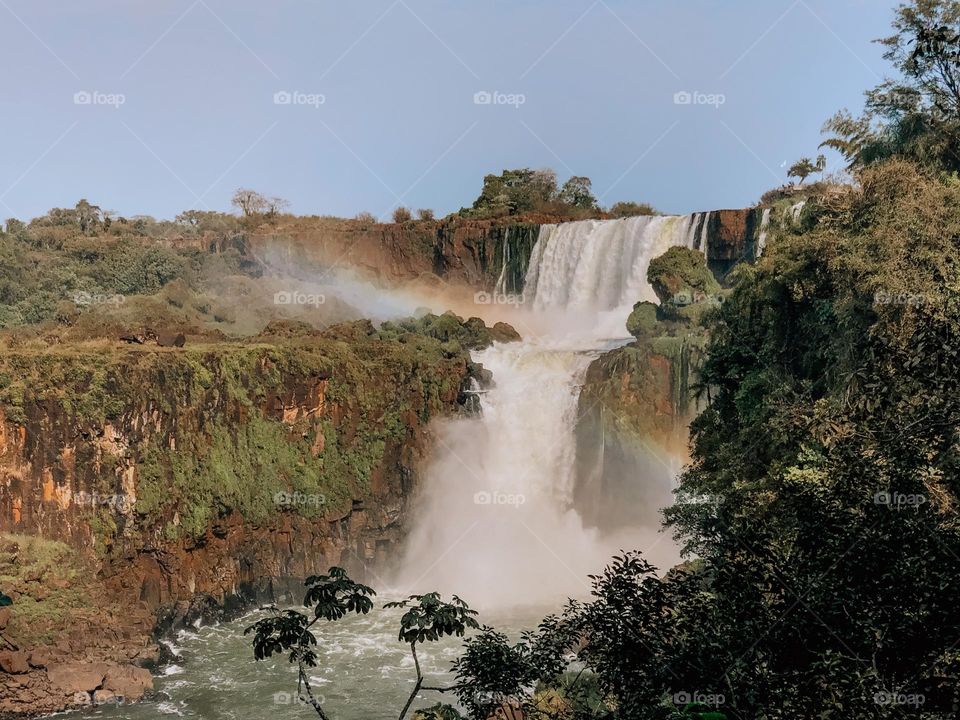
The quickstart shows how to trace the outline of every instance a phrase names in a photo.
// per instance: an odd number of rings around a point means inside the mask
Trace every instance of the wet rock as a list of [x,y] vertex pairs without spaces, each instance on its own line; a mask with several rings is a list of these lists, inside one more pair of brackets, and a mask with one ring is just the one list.
[[106,663],[64,663],[53,665],[47,668],[47,675],[51,689],[65,696],[75,695],[77,693],[90,693],[101,687],[109,667]]
[[495,341],[504,343],[513,342],[518,342],[522,340],[522,336],[518,333],[514,327],[507,323],[503,322],[496,322],[490,332]]
[[103,682],[103,690],[108,691],[117,696],[121,696],[128,701],[136,701],[142,698],[146,691],[153,689],[153,678],[148,670],[129,665],[110,667]]

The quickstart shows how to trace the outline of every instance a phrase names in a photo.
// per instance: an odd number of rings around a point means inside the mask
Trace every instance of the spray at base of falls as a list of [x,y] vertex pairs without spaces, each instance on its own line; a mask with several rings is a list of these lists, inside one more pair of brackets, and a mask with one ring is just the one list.
[[621,549],[640,549],[663,571],[679,560],[678,552],[659,527],[658,510],[671,502],[672,477],[635,477],[635,483],[658,483],[659,507],[636,507],[637,523],[613,534],[601,527],[587,527],[574,502],[577,481],[575,433],[578,421],[580,389],[590,363],[602,353],[628,341],[624,323],[635,302],[656,299],[645,278],[650,261],[674,245],[707,249],[709,214],[678,217],[641,217],[610,221],[588,221],[544,226],[531,256],[524,289],[528,320],[511,318],[525,339],[522,343],[497,344],[473,357],[493,372],[494,386],[481,396],[482,418],[452,420],[437,428],[436,451],[417,499],[397,583],[400,591],[457,594],[478,607],[554,605],[571,596],[585,596],[589,590],[588,574],[596,573]]

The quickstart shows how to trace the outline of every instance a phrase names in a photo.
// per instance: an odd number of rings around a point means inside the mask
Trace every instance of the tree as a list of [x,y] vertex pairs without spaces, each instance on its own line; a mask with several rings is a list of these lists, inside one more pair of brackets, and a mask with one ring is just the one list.
[[559,193],[558,199],[563,203],[574,207],[588,209],[595,209],[599,206],[597,200],[592,193],[592,182],[588,177],[580,176],[573,176],[564,184]]
[[398,639],[409,644],[414,661],[417,677],[414,687],[398,719],[403,720],[417,694],[423,689],[447,692],[449,688],[423,688],[424,678],[422,674],[416,650],[416,645],[429,641],[436,641],[445,636],[463,637],[467,629],[480,627],[474,617],[478,614],[455,595],[450,603],[443,602],[438,593],[429,593],[424,595],[414,595],[403,601],[386,603],[384,608],[409,608],[402,618]]
[[262,214],[266,212],[269,206],[269,200],[263,195],[253,190],[241,188],[235,191],[231,201],[232,206],[240,210],[244,217],[249,217]]
[[[367,614],[373,607],[372,596],[377,595],[372,588],[354,582],[341,567],[331,567],[327,575],[309,577],[305,583],[308,589],[302,605],[313,608],[313,618],[296,610],[282,611],[274,607],[269,608],[270,615],[245,629],[245,634],[253,633],[254,658],[259,661],[277,654],[288,653],[288,661],[298,667],[298,697],[312,706],[322,720],[328,720],[327,714],[312,691],[306,668],[317,666],[318,639],[312,628],[319,620],[338,621],[350,613]],[[403,720],[420,690],[449,692],[455,688],[425,687],[416,645],[439,640],[446,636],[463,637],[467,630],[480,627],[474,617],[478,614],[456,595],[450,602],[444,602],[437,592],[423,595],[413,595],[402,601],[385,603],[384,608],[403,608],[407,610],[401,618],[398,639],[410,646],[416,672],[414,688],[399,715],[399,720]]]
[[408,208],[401,206],[395,209],[392,216],[393,222],[399,224],[409,222],[412,218],[412,213]]
[[487,175],[484,179],[482,192],[473,205],[474,210],[482,213],[499,214],[516,214],[538,210],[556,198],[557,190],[557,182],[556,173],[549,169],[533,170],[525,168],[513,170],[505,170],[499,175]]
[[418,218],[422,221],[433,221],[435,218],[434,210],[430,209],[419,209],[417,212]]
[[845,110],[827,122],[824,132],[834,133],[820,146],[834,148],[843,153],[852,167],[863,166],[895,157],[907,157],[924,165],[955,171],[960,170],[960,0],[909,0],[897,8],[893,24],[894,34],[878,41],[886,48],[884,57],[893,64],[899,75],[897,79],[887,80],[866,93],[866,108],[862,117],[855,119]]
[[616,203],[608,209],[608,214],[616,218],[620,218],[638,216],[654,216],[662,214],[647,203],[640,203],[629,201],[622,201]]
[[305,583],[308,589],[303,602],[304,607],[313,607],[313,619],[298,611],[271,608],[269,617],[262,619],[245,629],[245,634],[254,633],[253,644],[255,659],[259,661],[277,654],[288,653],[288,661],[298,667],[298,697],[312,706],[322,720],[329,718],[313,693],[306,670],[317,665],[316,647],[319,641],[311,628],[322,619],[329,622],[340,620],[349,613],[366,614],[372,609],[373,603],[370,598],[376,594],[371,588],[353,581],[342,568],[332,566],[326,575],[308,577]]
[[85,199],[82,199],[75,205],[76,221],[82,233],[87,234],[95,234],[96,230],[102,226],[104,220],[102,211],[99,207],[91,204]]
[[791,166],[788,171],[788,177],[795,177],[799,178],[799,184],[802,185],[806,178],[813,173],[822,173],[826,166],[826,157],[820,154],[815,162],[806,157],[802,158]]

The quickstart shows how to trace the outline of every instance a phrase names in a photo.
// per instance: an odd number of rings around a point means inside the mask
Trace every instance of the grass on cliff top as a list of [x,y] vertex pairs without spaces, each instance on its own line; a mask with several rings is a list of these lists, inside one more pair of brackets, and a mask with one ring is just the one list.
[[49,643],[62,633],[64,624],[74,611],[90,607],[90,599],[83,587],[82,577],[92,577],[92,572],[69,546],[64,543],[39,537],[0,532],[0,590],[13,598],[10,623],[3,634],[22,647]]
[[[455,399],[469,356],[437,339],[413,333],[388,341],[353,325],[341,331],[342,337],[295,337],[273,344],[257,342],[191,345],[181,350],[111,345],[100,341],[71,347],[21,350],[0,354],[0,403],[8,421],[26,425],[31,435],[76,434],[76,427],[95,433],[109,422],[128,442],[126,453],[137,468],[137,531],[169,540],[200,535],[220,518],[234,512],[257,524],[279,511],[292,511],[308,517],[342,517],[355,499],[367,497],[375,473],[416,427],[443,411]],[[108,495],[123,493],[116,469],[123,458],[101,457],[101,462],[78,463],[78,482]],[[124,520],[101,509],[90,519],[99,551],[110,549]],[[281,508],[274,498],[280,492],[309,498],[303,503]],[[322,384],[321,413],[309,406]],[[307,413],[289,421],[282,416],[296,406]]]

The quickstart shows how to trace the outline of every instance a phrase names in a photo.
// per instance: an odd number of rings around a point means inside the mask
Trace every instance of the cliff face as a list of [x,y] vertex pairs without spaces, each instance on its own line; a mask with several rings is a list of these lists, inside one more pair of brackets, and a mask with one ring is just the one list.
[[[312,264],[318,271],[334,267],[351,267],[366,277],[388,286],[401,284],[431,273],[451,283],[463,284],[477,290],[494,290],[505,266],[503,292],[521,292],[528,262],[542,225],[563,222],[564,218],[542,215],[526,215],[488,220],[455,219],[394,224],[364,223],[360,221],[302,218],[275,226],[265,226],[251,236],[248,251],[266,264],[294,274]],[[710,269],[721,279],[738,261],[755,261],[762,211],[755,209],[712,211],[707,226],[707,258]]]
[[[250,524],[292,529],[301,519],[314,521],[331,540],[344,540],[365,560],[373,559],[372,544],[361,542],[363,531],[388,530],[411,483],[419,456],[425,448],[425,426],[433,416],[456,410],[460,383],[467,374],[467,355],[445,358],[437,342],[423,337],[415,345],[369,339],[357,344],[324,340],[295,345],[208,345],[179,350],[104,348],[5,353],[0,365],[0,531],[37,534],[88,549],[107,560],[145,547],[193,551],[207,532],[224,541],[240,519]],[[198,583],[185,575],[181,583],[195,587]],[[256,568],[246,568],[246,576],[256,576]]]
[[432,273],[451,283],[463,284],[475,289],[493,290],[505,260],[522,269],[520,283],[541,224],[561,221],[551,216],[525,216],[489,220],[470,220],[460,219],[410,222],[402,224],[381,224],[325,219],[299,219],[293,222],[261,228],[249,239],[249,251],[268,266],[293,274],[308,268],[321,271],[331,268],[348,268],[383,285],[395,286]]
[[[634,344],[606,353],[591,364],[580,393],[576,437],[577,479],[575,501],[587,522],[602,526],[607,530],[636,525],[640,519],[655,526],[658,522],[658,509],[669,504],[672,479],[687,457],[687,427],[698,409],[689,387],[699,355],[699,348],[682,338],[639,339]],[[636,508],[647,508],[649,517],[636,518]]]
[[[14,597],[13,613],[0,618],[0,627],[24,652],[0,655],[0,711],[49,711],[83,703],[104,686],[107,671],[122,673],[126,663],[157,658],[149,640],[158,609],[167,624],[182,623],[225,606],[281,598],[308,576],[336,564],[346,566],[357,579],[369,579],[400,537],[405,508],[431,441],[426,425],[434,417],[459,411],[460,387],[469,373],[468,356],[428,337],[410,334],[390,341],[358,333],[300,340],[200,345],[181,349],[125,347],[102,343],[66,348],[7,350],[0,357],[0,531],[11,544],[12,569],[6,572],[0,546],[0,589]],[[71,559],[69,574],[59,575],[63,561],[24,572],[22,558],[36,536]],[[99,677],[75,677],[76,663],[104,668]],[[77,632],[63,632],[64,613],[71,615]]]
[[754,262],[757,257],[757,243],[761,230],[763,210],[759,208],[752,209],[722,210],[711,213],[707,230],[708,234],[707,261],[710,269],[719,280],[738,262]]

